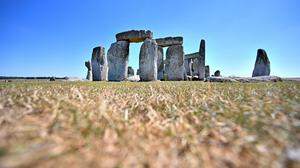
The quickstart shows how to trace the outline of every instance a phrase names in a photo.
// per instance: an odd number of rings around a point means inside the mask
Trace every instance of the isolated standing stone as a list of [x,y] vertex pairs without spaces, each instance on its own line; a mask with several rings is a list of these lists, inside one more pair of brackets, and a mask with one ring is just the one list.
[[198,67],[199,65],[198,70],[198,76],[200,80],[203,80],[205,77],[205,40],[201,40],[200,45],[199,53],[198,64],[199,64]]
[[262,49],[260,49],[257,51],[257,55],[255,65],[253,72],[252,77],[261,76],[269,76],[270,74],[270,62],[267,55],[266,51]]
[[156,41],[151,39],[146,39],[142,45],[140,50],[139,61],[139,68],[140,74],[139,74],[141,82],[142,81],[153,81],[157,80],[157,67],[158,51],[158,47]]
[[123,33],[118,33],[116,36],[117,41],[121,41],[136,42],[142,42],[146,39],[152,39],[153,35],[153,33],[151,31],[147,30],[130,30],[132,31],[121,32]]
[[100,46],[99,47],[95,47],[93,50],[91,62],[92,66],[92,71],[93,81],[105,81],[107,80],[108,68],[107,59],[105,55],[105,48]]
[[158,52],[157,67],[157,79],[159,80],[163,80],[164,72],[164,62],[163,58],[164,60],[164,55],[163,48],[159,46],[158,47]]
[[207,64],[207,66],[205,66],[205,78],[211,77],[210,76],[210,68]]
[[129,48],[129,42],[127,41],[120,41],[113,43],[108,51],[108,66],[109,64],[108,79],[110,81],[122,81],[126,79],[127,79],[128,64]]
[[128,68],[128,77],[133,76],[134,76],[134,70],[130,65]]
[[92,81],[93,80],[92,75],[92,66],[91,61],[87,61],[86,60],[85,65],[87,69],[87,74],[86,79],[90,81]]
[[167,77],[167,80],[177,81],[182,80],[184,80],[185,76],[184,59],[184,55],[183,46],[181,45],[173,45],[175,46],[171,46],[167,49],[166,56],[165,72]]
[[220,77],[221,75],[220,70],[216,70],[218,71],[215,71],[214,76],[216,77]]

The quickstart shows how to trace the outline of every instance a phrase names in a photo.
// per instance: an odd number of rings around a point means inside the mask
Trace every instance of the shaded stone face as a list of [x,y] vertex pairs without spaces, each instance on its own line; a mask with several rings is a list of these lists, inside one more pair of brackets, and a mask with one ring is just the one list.
[[200,80],[203,80],[205,77],[205,40],[201,40],[200,45],[199,51],[198,66],[198,76]]
[[134,70],[130,65],[128,68],[128,77],[133,76],[134,76]]
[[166,74],[167,80],[177,81],[184,80],[185,75],[184,60],[184,55],[183,46],[181,45],[173,45],[175,46],[170,46],[167,50],[166,55],[165,74]]
[[127,79],[128,64],[129,48],[129,42],[127,41],[119,41],[114,43],[113,43],[108,51],[108,56],[107,54],[108,60],[108,64],[109,68],[108,75],[108,80],[111,81],[122,81]]
[[270,74],[270,62],[267,55],[266,51],[262,49],[260,49],[257,51],[257,55],[255,65],[253,72],[252,77],[261,76],[269,76]]
[[187,75],[192,76],[192,59],[184,59],[184,63],[185,69]]
[[130,30],[132,31],[121,32],[123,33],[118,33],[116,36],[117,41],[121,41],[136,42],[142,42],[146,39],[152,39],[153,35],[153,33],[151,31],[147,30],[148,31],[144,30]]
[[159,46],[158,47],[158,52],[157,67],[157,71],[158,69],[157,74],[157,78],[158,80],[162,80],[164,75],[164,62],[163,58],[164,60],[164,55],[163,48]]
[[86,78],[87,80],[92,81],[93,80],[92,75],[92,66],[91,61],[86,61],[85,64],[86,68],[88,69]]
[[220,70],[216,70],[218,71],[215,71],[214,76],[216,77],[220,77],[221,75]]
[[174,45],[182,45],[183,43],[183,37],[168,37],[164,38],[160,38],[156,39],[157,45],[161,47],[168,47]]
[[139,61],[139,72],[140,80],[143,81],[153,81],[157,80],[157,66],[158,52],[158,48],[157,44],[155,40],[147,39],[146,39],[142,45],[140,50]]
[[205,78],[211,77],[210,76],[210,67],[209,66],[205,66]]
[[106,81],[107,79],[108,68],[107,59],[105,55],[105,48],[100,46],[93,49],[92,57],[91,62],[93,81]]

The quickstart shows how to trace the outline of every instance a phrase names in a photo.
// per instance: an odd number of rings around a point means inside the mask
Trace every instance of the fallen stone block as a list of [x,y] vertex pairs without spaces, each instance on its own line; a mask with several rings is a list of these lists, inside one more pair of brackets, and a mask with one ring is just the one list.
[[218,77],[212,76],[214,77],[210,77],[206,78],[206,81],[209,82],[239,82],[237,80],[227,77]]
[[283,81],[282,78],[275,76],[261,76],[257,77],[230,77],[233,79],[237,81],[245,83],[252,82],[279,82]]

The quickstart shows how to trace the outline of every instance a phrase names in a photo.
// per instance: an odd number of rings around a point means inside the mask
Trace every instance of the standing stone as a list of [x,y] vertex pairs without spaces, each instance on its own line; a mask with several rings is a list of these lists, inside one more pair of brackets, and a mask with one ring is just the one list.
[[110,81],[122,81],[127,79],[128,64],[129,50],[129,42],[125,41],[119,41],[114,43],[113,43],[108,51],[108,66],[109,64],[108,79]]
[[92,71],[93,81],[106,81],[107,79],[108,67],[107,63],[107,59],[105,55],[105,48],[100,46],[93,49],[92,57],[91,61],[92,67]]
[[167,80],[177,81],[184,80],[185,75],[184,60],[184,55],[183,46],[181,45],[173,45],[175,46],[171,46],[167,49],[166,56],[166,62],[165,69]]
[[139,61],[139,68],[140,74],[139,74],[141,82],[142,81],[153,81],[157,80],[157,67],[158,51],[158,47],[156,41],[152,39],[146,39],[142,45],[140,50]]
[[221,75],[220,70],[216,70],[218,71],[215,71],[214,76],[216,77],[220,77]]
[[128,68],[128,77],[134,76],[134,70],[130,65]]
[[86,61],[85,64],[86,68],[88,69],[86,78],[87,80],[92,81],[93,80],[92,75],[92,66],[91,61]]
[[205,78],[211,77],[210,76],[210,68],[207,64],[207,66],[205,66]]
[[205,40],[201,40],[200,44],[199,55],[198,62],[199,64],[198,67],[199,65],[198,70],[198,77],[201,81],[202,80],[205,78]]
[[270,74],[270,62],[267,55],[266,51],[262,49],[260,49],[257,51],[257,55],[255,65],[253,72],[252,77],[261,76],[269,76]]
[[192,59],[184,59],[184,64],[186,73],[188,76],[192,76],[193,75],[192,70]]
[[159,46],[158,47],[158,52],[157,67],[157,79],[159,80],[163,80],[164,72],[164,62],[163,58],[164,60],[164,55],[163,48]]

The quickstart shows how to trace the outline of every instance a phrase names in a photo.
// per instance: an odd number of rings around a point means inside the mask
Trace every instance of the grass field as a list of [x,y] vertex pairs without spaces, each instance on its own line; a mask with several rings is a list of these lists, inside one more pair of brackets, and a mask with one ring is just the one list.
[[111,83],[89,82],[13,82],[11,83],[0,83],[0,167],[136,167],[278,167],[287,165],[285,152],[288,148],[300,148],[300,83],[294,82],[264,83],[247,84],[235,83],[174,82],[135,83],[131,82]]

